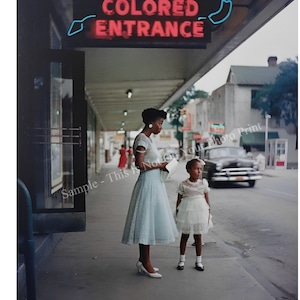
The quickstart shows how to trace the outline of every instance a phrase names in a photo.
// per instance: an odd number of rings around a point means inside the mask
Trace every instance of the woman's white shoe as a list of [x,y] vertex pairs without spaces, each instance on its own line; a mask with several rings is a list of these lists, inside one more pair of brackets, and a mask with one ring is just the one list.
[[148,275],[149,277],[158,279],[162,278],[162,275],[160,273],[154,272],[156,273],[151,273],[147,271],[143,265],[142,264],[140,268],[142,272],[142,273]]
[[[137,260],[136,267],[138,271],[138,273],[142,273],[141,266],[142,266],[142,262],[138,261]],[[159,268],[155,267],[153,267],[153,268],[155,272],[159,271]]]

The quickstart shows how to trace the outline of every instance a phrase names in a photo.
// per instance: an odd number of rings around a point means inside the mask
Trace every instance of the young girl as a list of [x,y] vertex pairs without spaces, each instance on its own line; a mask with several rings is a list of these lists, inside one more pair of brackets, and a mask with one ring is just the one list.
[[200,179],[202,174],[202,167],[205,163],[201,160],[196,158],[187,162],[186,169],[190,176],[189,178],[180,183],[178,191],[178,197],[176,205],[176,221],[178,230],[182,232],[180,244],[180,260],[177,267],[178,271],[184,269],[186,245],[190,234],[194,235],[196,250],[196,257],[195,268],[199,271],[204,271],[204,267],[202,263],[202,236],[200,235],[207,233],[209,228],[213,226],[210,213],[210,204],[208,194],[209,189],[207,179]]

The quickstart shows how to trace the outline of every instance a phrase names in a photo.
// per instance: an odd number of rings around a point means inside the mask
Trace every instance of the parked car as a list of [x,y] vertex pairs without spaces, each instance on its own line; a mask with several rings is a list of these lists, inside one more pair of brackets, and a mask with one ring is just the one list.
[[208,147],[202,149],[200,157],[206,163],[203,167],[203,171],[202,176],[207,179],[209,183],[212,187],[218,182],[248,182],[250,187],[254,187],[256,180],[261,179],[262,177],[258,169],[258,165],[257,161],[251,158],[247,157],[246,153],[244,149],[240,147],[216,146]]

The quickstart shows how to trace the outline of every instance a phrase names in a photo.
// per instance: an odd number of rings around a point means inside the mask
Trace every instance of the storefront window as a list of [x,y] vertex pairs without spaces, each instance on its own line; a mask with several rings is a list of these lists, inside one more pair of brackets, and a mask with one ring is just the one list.
[[50,100],[51,106],[50,111],[51,145],[51,195],[63,186],[62,173],[62,115],[62,95],[63,91],[62,88],[61,67],[62,67],[60,62],[51,62],[50,66],[51,70],[51,75]]
[[72,99],[73,83],[72,79],[68,79],[62,78],[62,62],[50,62],[51,78],[51,85],[50,89],[51,93],[50,101],[51,105],[50,112],[50,127],[51,134],[50,138],[51,148],[51,194],[55,196],[56,201],[51,201],[46,208],[72,208],[74,205],[73,180],[73,138],[76,133],[73,129],[72,120]]

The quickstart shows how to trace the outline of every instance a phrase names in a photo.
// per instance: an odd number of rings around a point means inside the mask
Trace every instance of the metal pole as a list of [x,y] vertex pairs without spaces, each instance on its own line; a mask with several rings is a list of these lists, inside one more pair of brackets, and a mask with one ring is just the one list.
[[123,143],[125,147],[126,150],[127,148],[127,131],[125,131],[124,134],[124,139]]
[[268,144],[267,146],[268,134],[268,121],[270,117],[271,119],[271,115],[267,114],[265,114],[265,164],[267,167],[268,161],[268,146],[267,148]]
[[24,241],[24,251],[25,263],[26,275],[27,297],[28,300],[36,300],[35,272],[35,249],[33,235],[33,227],[32,210],[32,206],[31,197],[29,192],[25,184],[18,178],[17,182],[21,188],[24,194],[26,202],[26,221]]

